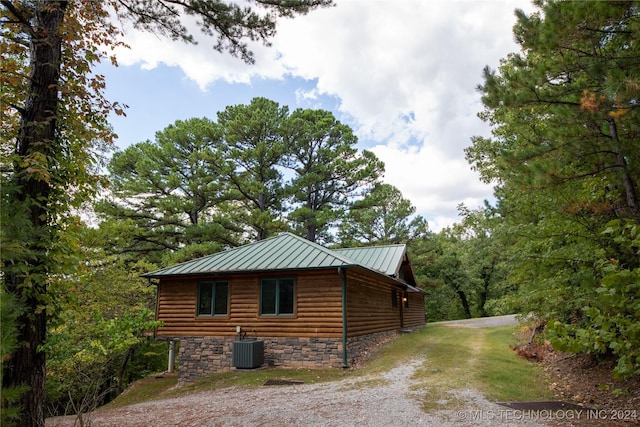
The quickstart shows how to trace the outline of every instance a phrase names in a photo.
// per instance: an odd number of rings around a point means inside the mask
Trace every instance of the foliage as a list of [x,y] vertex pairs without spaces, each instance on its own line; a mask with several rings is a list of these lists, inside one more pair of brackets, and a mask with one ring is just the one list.
[[461,222],[441,231],[410,242],[409,248],[415,272],[421,282],[427,282],[430,286],[425,287],[426,297],[426,310],[429,320],[448,320],[513,313],[513,307],[505,307],[504,300],[510,298],[514,290],[507,280],[508,259],[504,258],[502,242],[496,235],[501,218],[497,211],[488,205],[483,208],[471,210],[460,204]]
[[188,15],[199,18],[197,23],[204,34],[216,38],[216,44],[212,47],[219,52],[226,51],[248,63],[254,63],[253,55],[245,40],[260,41],[269,46],[269,39],[275,35],[277,18],[305,14],[316,8],[330,6],[333,0],[295,0],[286,2],[274,0],[250,0],[246,2],[249,6],[223,1],[181,0],[166,0],[159,2],[143,0],[120,0],[112,3],[120,19],[133,22],[136,28],[146,30],[176,40],[181,40],[187,43],[195,43],[193,35],[189,33],[184,20]]
[[160,324],[151,320],[154,314],[147,309],[134,313],[129,309],[117,317],[105,318],[100,312],[95,312],[93,318],[88,321],[82,317],[64,316],[65,323],[59,325],[53,330],[45,348],[49,355],[47,388],[48,396],[53,415],[73,413],[81,420],[84,413],[89,412],[107,401],[109,397],[122,391],[124,385],[122,381],[122,372],[134,348],[144,342],[146,333]]
[[[121,257],[106,254],[101,247],[102,241],[100,231],[86,228],[79,231],[82,237],[85,263],[78,266],[76,271],[52,282],[49,291],[57,306],[58,316],[50,322],[47,341],[43,348],[47,355],[47,404],[51,415],[75,413],[82,422],[82,414],[107,401],[122,390],[133,377],[125,378],[129,363],[134,362],[136,350],[148,340],[148,334],[159,324],[153,320],[154,289],[138,276],[156,266],[144,261],[127,262]],[[164,355],[146,358],[164,360]]]
[[114,138],[106,119],[109,112],[122,113],[121,107],[104,99],[102,95],[104,84],[103,78],[90,72],[91,67],[105,57],[100,49],[115,45],[113,36],[117,31],[105,22],[107,14],[101,3],[91,3],[85,6],[76,3],[3,1],[2,15],[3,87],[2,94],[3,122],[1,127],[2,219],[2,277],[5,288],[24,309],[18,319],[18,345],[3,368],[3,388],[26,385],[30,388],[21,398],[22,413],[18,425],[44,424],[44,353],[39,350],[45,339],[47,319],[53,302],[47,290],[51,278],[72,269],[77,259],[73,250],[77,247],[74,234],[66,232],[70,219],[69,210],[78,207],[94,193],[102,181],[97,170],[103,148]]
[[227,186],[227,198],[242,208],[230,210],[228,214],[235,222],[246,225],[252,232],[251,240],[262,240],[277,232],[286,229],[283,216],[284,185],[281,169],[285,152],[283,128],[288,118],[288,108],[265,98],[254,98],[249,105],[230,106],[218,114],[218,123],[222,131],[223,139],[220,149],[225,162],[216,162],[219,177]]
[[350,207],[346,216],[340,225],[338,235],[342,246],[358,246],[375,244],[380,245],[406,243],[425,236],[428,232],[428,225],[424,217],[418,216],[411,219],[415,212],[415,208],[409,200],[405,199],[397,188],[389,184],[375,184],[371,191],[361,200],[356,200]]
[[328,231],[342,216],[351,199],[361,196],[372,186],[378,183],[384,171],[384,164],[371,152],[365,150],[360,153],[355,146],[358,140],[350,128],[336,120],[331,112],[323,110],[297,109],[289,117],[287,132],[287,146],[288,166],[295,174],[290,183],[290,190],[292,197],[293,210],[288,216],[298,233],[308,240],[330,242],[332,238]]
[[[348,127],[336,121],[331,112],[302,110],[289,114],[288,108],[266,98],[255,98],[247,105],[229,106],[219,114],[216,122],[204,118],[179,121],[156,134],[156,140],[137,143],[114,155],[109,165],[113,185],[110,198],[98,204],[97,208],[104,220],[100,227],[108,231],[116,251],[153,257],[154,261],[174,262],[208,254],[252,240],[263,239],[279,231],[297,228],[298,233],[310,238],[322,235],[324,240],[331,240],[329,227],[335,223],[354,200],[378,179],[383,165],[371,152],[359,152],[355,146],[356,140]],[[289,183],[285,181],[286,167],[295,171]],[[415,220],[412,226],[418,228],[424,221]]]
[[263,13],[250,6],[196,0],[151,2],[144,0],[113,0],[109,2],[89,2],[2,0],[2,36],[3,67],[1,144],[2,202],[2,268],[5,287],[26,309],[19,319],[19,345],[12,355],[12,362],[3,374],[3,387],[29,384],[29,390],[22,399],[23,413],[20,425],[44,425],[44,353],[39,350],[45,339],[47,326],[47,307],[51,302],[47,288],[54,274],[73,270],[73,243],[65,231],[69,210],[78,207],[96,193],[101,180],[97,171],[103,146],[115,137],[106,120],[110,113],[123,114],[122,106],[106,101],[102,95],[105,85],[103,77],[92,73],[90,68],[105,57],[103,50],[115,46],[118,32],[110,22],[110,6],[121,21],[131,21],[137,27],[188,42],[194,41],[182,19],[187,15],[195,16],[204,35],[217,37],[215,49],[228,51],[251,63],[252,57],[244,39],[267,41],[274,34],[276,18],[306,13],[315,8],[331,4],[331,0],[302,0],[283,2],[260,0],[253,2]]
[[474,295],[468,270],[463,263],[461,250],[462,246],[460,240],[445,229],[438,234],[432,236],[427,240],[413,245],[413,251],[417,253],[416,272],[420,277],[426,277],[432,286],[426,289],[426,309],[429,320],[444,320],[464,318],[469,318],[473,316],[471,311],[472,305],[470,298]]
[[[597,268],[601,280],[595,291],[596,295],[582,308],[585,318],[583,322],[566,324],[555,320],[550,329],[553,344],[564,350],[605,355],[611,353],[618,359],[614,374],[618,379],[640,374],[640,325],[638,321],[640,314],[640,268],[627,268],[618,259],[601,260]],[[632,222],[615,220],[610,223],[604,233],[622,246],[627,247],[640,254],[640,227]]]
[[516,310],[534,313],[547,323],[558,347],[617,359],[616,374],[626,376],[638,373],[638,333],[631,320],[636,315],[639,254],[633,235],[640,219],[637,191],[640,180],[640,149],[636,143],[640,130],[637,99],[640,77],[635,59],[638,55],[637,37],[640,27],[639,2],[561,2],[535,1],[540,11],[529,15],[519,11],[514,33],[523,51],[503,59],[498,71],[485,69],[481,90],[486,110],[479,115],[493,126],[493,138],[473,137],[473,145],[466,150],[467,157],[485,180],[496,184],[497,210],[502,220],[493,235],[502,242],[505,260],[509,266],[508,284],[518,288],[518,297],[502,300]]
[[189,244],[201,245],[203,251],[214,251],[236,243],[238,228],[231,224],[219,207],[225,199],[223,184],[218,172],[212,165],[226,163],[220,148],[221,131],[216,123],[204,118],[193,118],[185,121],[179,121],[156,133],[156,142],[145,141],[130,146],[123,151],[115,153],[108,166],[110,174],[111,196],[98,204],[97,209],[105,219],[114,219],[100,225],[109,229],[118,228],[123,230],[110,236],[121,238],[121,242],[114,242],[117,251],[137,255],[152,256],[162,250],[176,251]]
[[[14,296],[0,289],[0,378],[1,383],[5,364],[10,363],[9,356],[17,347],[18,329],[16,321],[22,309],[19,304],[15,302]],[[11,426],[20,416],[20,408],[18,405],[21,396],[27,389],[26,385],[9,387],[3,387],[0,399],[0,424],[4,426]]]

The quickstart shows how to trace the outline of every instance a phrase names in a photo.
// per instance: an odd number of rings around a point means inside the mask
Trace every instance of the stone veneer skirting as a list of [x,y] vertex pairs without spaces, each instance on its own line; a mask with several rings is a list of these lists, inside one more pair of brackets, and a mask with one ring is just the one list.
[[[264,342],[265,352],[264,356],[265,366],[283,367],[338,368],[343,366],[342,338],[277,337],[257,337]],[[180,343],[178,356],[179,360],[179,384],[190,382],[208,374],[227,371],[234,369],[232,362],[232,343],[238,338],[234,336],[226,337],[201,337],[182,337],[176,338]],[[347,343],[347,353],[349,366],[353,365],[356,360],[366,359],[374,348],[398,335],[398,331],[393,330],[379,333],[348,338]]]

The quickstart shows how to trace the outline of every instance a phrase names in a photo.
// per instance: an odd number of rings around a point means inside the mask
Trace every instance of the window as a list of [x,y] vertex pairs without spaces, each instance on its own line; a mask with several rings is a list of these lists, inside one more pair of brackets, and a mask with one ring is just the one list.
[[199,283],[198,292],[198,299],[197,314],[213,316],[218,315],[228,315],[228,309],[229,287],[228,282],[203,281]]
[[295,285],[293,279],[263,279],[261,282],[260,297],[260,315],[294,315],[294,295]]
[[397,290],[393,289],[391,293],[391,300],[392,308],[397,308],[398,306],[398,294]]

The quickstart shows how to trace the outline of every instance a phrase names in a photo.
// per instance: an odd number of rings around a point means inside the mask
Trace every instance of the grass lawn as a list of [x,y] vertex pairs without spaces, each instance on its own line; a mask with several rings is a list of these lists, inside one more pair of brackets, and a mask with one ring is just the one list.
[[425,361],[412,377],[417,383],[411,387],[422,401],[426,411],[455,408],[457,404],[456,392],[467,390],[477,391],[491,401],[531,401],[552,399],[552,394],[546,384],[542,369],[537,365],[519,358],[509,347],[514,344],[518,327],[511,326],[492,328],[467,328],[438,325],[428,325],[423,330],[394,342],[385,348],[380,358],[371,364],[384,366],[393,360],[409,360],[423,357]]
[[281,379],[302,381],[306,383],[333,381],[349,377],[357,377],[386,372],[399,364],[418,359],[425,360],[413,375],[412,393],[423,402],[424,409],[428,411],[455,408],[457,391],[471,390],[481,393],[490,401],[529,401],[550,399],[552,395],[545,383],[541,368],[535,364],[518,358],[509,346],[515,344],[514,336],[518,331],[518,327],[478,328],[465,328],[440,325],[428,325],[424,328],[411,334],[404,335],[383,347],[362,367],[350,370],[334,369],[315,370],[309,369],[265,369],[247,372],[230,372],[211,375],[187,386],[176,388],[177,375],[160,378],[150,377],[136,383],[126,392],[111,403],[108,407],[119,407],[139,402],[234,385],[248,387],[261,386],[267,379]]

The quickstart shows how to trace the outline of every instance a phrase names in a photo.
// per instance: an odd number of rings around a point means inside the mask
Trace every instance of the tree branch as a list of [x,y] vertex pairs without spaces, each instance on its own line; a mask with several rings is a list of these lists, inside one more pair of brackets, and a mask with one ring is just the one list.
[[35,37],[36,33],[28,19],[15,7],[11,1],[7,0],[1,0],[0,3],[9,10],[10,13],[17,19],[19,23],[23,25],[31,37]]

